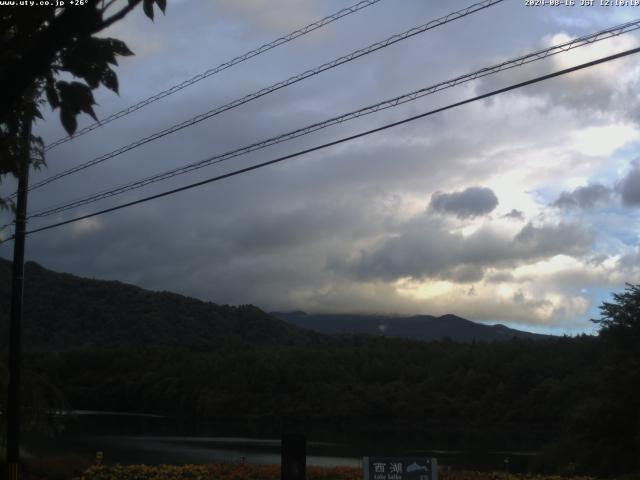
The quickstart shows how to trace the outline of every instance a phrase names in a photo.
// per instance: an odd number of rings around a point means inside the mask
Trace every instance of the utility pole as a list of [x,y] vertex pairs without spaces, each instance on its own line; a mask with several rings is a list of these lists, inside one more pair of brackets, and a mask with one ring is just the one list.
[[21,335],[23,308],[24,264],[27,200],[30,154],[31,120],[28,115],[24,115],[21,126],[22,160],[19,164],[17,200],[15,219],[14,247],[13,262],[9,343],[9,376],[6,427],[6,455],[8,467],[8,480],[18,480],[20,437],[20,425]]

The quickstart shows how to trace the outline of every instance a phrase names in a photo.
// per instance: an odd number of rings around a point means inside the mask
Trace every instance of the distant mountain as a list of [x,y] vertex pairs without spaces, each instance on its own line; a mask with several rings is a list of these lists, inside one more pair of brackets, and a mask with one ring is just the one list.
[[[282,344],[304,342],[314,337],[314,333],[304,331],[272,317],[255,306],[223,306],[167,292],[154,292],[120,282],[96,280],[50,271],[33,262],[27,262],[25,269],[25,282],[23,343],[26,350],[63,350],[75,348],[99,346],[132,346],[156,344],[182,344],[192,345],[234,341],[260,343],[278,342]],[[0,338],[8,338],[8,316],[10,300],[11,262],[0,259]]]
[[407,317],[393,317],[370,315],[310,314],[299,311],[292,312],[271,312],[272,316],[298,327],[325,334],[362,334],[378,336],[395,337],[426,341],[440,340],[448,338],[454,341],[468,342],[473,341],[502,341],[514,338],[539,339],[549,338],[549,336],[509,328],[500,324],[491,326],[478,323],[449,314],[438,317],[426,315]]
[[[544,336],[511,329],[501,325],[485,326],[449,314],[441,317],[419,316],[406,318],[356,315],[310,315],[303,312],[278,313],[268,314],[253,305],[235,306],[219,305],[168,292],[154,292],[116,281],[94,280],[48,270],[34,262],[27,262],[25,269],[25,290],[23,336],[24,349],[33,351],[66,350],[87,347],[119,347],[167,344],[192,345],[209,345],[222,342],[226,344],[239,343],[290,345],[318,340],[324,334],[344,333],[406,338],[425,341],[449,338],[455,341],[483,341],[506,340],[513,338],[544,338]],[[0,338],[8,338],[8,318],[10,295],[11,262],[0,258]]]

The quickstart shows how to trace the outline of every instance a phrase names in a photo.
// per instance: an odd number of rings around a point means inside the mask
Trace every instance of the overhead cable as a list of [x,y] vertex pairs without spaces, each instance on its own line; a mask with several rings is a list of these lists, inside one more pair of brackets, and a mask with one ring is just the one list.
[[324,18],[292,32],[271,42],[262,45],[256,48],[182,82],[115,113],[103,119],[89,125],[75,132],[73,136],[65,136],[47,145],[45,151],[50,150],[60,145],[134,112],[207,78],[268,51],[325,26],[337,20],[375,4],[382,0],[363,0]]
[[597,65],[640,52],[640,48],[635,48],[558,71],[499,89],[417,115],[410,117],[353,135],[277,158],[194,183],[112,207],[71,219],[51,224],[31,230],[25,233],[31,234],[51,229],[136,205],[208,184],[252,171],[297,157],[379,132],[454,108],[543,81]]
[[639,19],[565,42],[487,67],[426,87],[398,96],[319,122],[233,150],[122,185],[34,212],[27,218],[39,218],[55,214],[117,195],[205,167],[220,163],[233,158],[312,133],[319,130],[412,101],[445,89],[539,60],[583,46],[629,32],[640,28],[640,19]]
[[505,0],[484,0],[470,6],[401,33],[392,36],[384,40],[373,44],[292,77],[213,109],[182,122],[148,136],[89,161],[37,182],[30,186],[29,190],[34,190],[57,180],[98,164],[153,141],[191,126],[217,115],[296,83],[394,44],[484,9],[504,1]]

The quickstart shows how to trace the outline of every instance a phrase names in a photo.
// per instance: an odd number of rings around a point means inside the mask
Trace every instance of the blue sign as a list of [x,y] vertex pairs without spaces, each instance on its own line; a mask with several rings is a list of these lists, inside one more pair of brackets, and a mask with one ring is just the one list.
[[438,480],[437,461],[435,458],[410,458],[388,457],[364,457],[363,462],[364,476],[364,480]]

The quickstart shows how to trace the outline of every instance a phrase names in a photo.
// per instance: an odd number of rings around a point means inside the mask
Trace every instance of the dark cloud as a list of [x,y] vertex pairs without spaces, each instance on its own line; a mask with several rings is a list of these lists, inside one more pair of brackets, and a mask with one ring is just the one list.
[[580,256],[587,252],[594,238],[594,234],[579,224],[572,223],[548,224],[538,227],[529,222],[515,237],[511,243],[513,258],[542,258],[562,254],[572,256]]
[[517,220],[523,221],[525,218],[524,212],[521,211],[516,209],[512,209],[512,210],[503,216],[503,218],[507,218]]
[[494,210],[498,204],[498,200],[495,194],[491,189],[483,187],[469,187],[463,191],[450,193],[442,193],[438,192],[432,195],[429,208],[440,213],[454,215],[459,218],[470,218],[485,215]]
[[372,249],[362,251],[358,258],[338,264],[334,263],[334,268],[346,270],[361,279],[391,281],[407,277],[419,280],[428,278],[450,280],[460,282],[475,282],[482,279],[487,268],[504,268],[561,254],[578,257],[587,253],[594,237],[593,233],[578,224],[561,223],[556,225],[549,224],[538,226],[529,223],[511,238],[485,227],[468,236],[450,232],[441,225],[431,222],[420,227],[411,226],[406,231],[383,242]]
[[623,204],[627,206],[635,207],[640,205],[640,168],[635,168],[622,180],[619,186]]
[[561,193],[560,195],[551,205],[558,208],[565,209],[573,209],[577,208],[586,209],[591,209],[600,204],[607,202],[611,198],[612,192],[610,188],[600,184],[593,184],[591,185],[577,188],[570,192],[566,191]]

